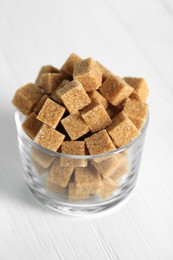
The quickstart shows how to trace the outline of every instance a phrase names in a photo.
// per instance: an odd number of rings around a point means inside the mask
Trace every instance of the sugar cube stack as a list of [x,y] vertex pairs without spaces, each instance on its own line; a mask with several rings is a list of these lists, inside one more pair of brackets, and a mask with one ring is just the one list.
[[[83,59],[73,52],[67,59],[60,69],[50,65],[42,66],[34,83],[28,83],[17,90],[12,101],[13,105],[22,113],[26,116],[22,126],[25,133],[39,146],[32,149],[31,156],[35,169],[38,174],[47,174],[46,183],[47,190],[61,194],[66,194],[70,200],[81,200],[88,199],[92,196],[99,196],[102,200],[110,197],[114,191],[116,191],[121,184],[121,178],[128,173],[128,153],[120,152],[116,153],[116,150],[128,144],[139,135],[146,119],[148,108],[146,101],[149,91],[146,81],[142,78],[136,77],[126,77],[122,78],[114,74],[99,62],[90,57]],[[50,154],[44,148],[56,153],[56,157]],[[85,158],[85,155],[94,156],[94,158],[89,157]],[[113,150],[115,153],[110,154]]]

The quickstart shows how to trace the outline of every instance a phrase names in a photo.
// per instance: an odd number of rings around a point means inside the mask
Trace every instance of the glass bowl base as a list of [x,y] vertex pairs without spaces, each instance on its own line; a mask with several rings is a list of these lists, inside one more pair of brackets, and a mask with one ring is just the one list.
[[71,202],[71,203],[59,201],[58,199],[53,199],[47,196],[45,192],[41,189],[39,187],[33,186],[32,186],[30,182],[28,183],[27,181],[27,185],[29,189],[37,200],[43,205],[59,213],[74,216],[85,216],[87,215],[101,212],[106,211],[115,207],[124,201],[129,196],[135,185],[129,187],[129,189],[126,189],[124,193],[119,196],[108,199],[99,203],[88,203],[84,202],[80,204],[79,203]]

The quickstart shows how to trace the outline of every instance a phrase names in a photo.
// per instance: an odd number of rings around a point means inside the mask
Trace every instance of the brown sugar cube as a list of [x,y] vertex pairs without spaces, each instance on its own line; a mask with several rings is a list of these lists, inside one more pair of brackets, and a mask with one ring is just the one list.
[[52,128],[56,128],[65,111],[65,109],[64,107],[60,105],[48,98],[45,102],[37,117],[37,119],[46,124],[52,127]]
[[45,148],[46,148],[53,151],[57,151],[60,146],[62,143],[65,137],[66,136],[62,134],[51,127],[45,124],[43,124],[34,140],[35,140],[36,144],[37,143]]
[[82,191],[89,194],[97,194],[100,190],[102,184],[100,175],[94,168],[90,168],[88,167],[86,168],[76,168],[75,171],[75,182],[76,188],[80,188],[82,193]]
[[75,63],[74,67],[73,78],[79,81],[83,86],[86,92],[89,92],[100,87],[102,82],[102,74],[100,69],[97,63],[94,59],[90,58],[89,58],[76,63]]
[[76,62],[80,62],[82,60],[79,56],[74,53],[72,53],[66,61],[62,67],[61,70],[62,71],[72,76],[73,76],[74,65]]
[[92,102],[91,104],[86,107],[82,110],[80,112],[82,117],[88,126],[92,133],[99,131],[105,128],[109,125],[110,125],[112,121],[102,104],[100,104],[96,102]]
[[126,159],[126,162],[125,162],[116,170],[115,171],[110,177],[111,179],[115,181],[120,179],[122,176],[128,173],[128,168],[129,170],[128,166],[128,162]]
[[54,160],[54,157],[37,148],[33,147],[32,150],[31,157],[32,155],[32,161],[36,163],[38,163],[36,164],[43,168],[46,169],[51,165]]
[[41,67],[41,68],[35,82],[35,84],[40,85],[40,79],[42,75],[42,74],[49,73],[59,73],[59,70],[56,68],[50,65],[48,65]]
[[102,184],[101,189],[98,195],[102,198],[106,198],[110,196],[111,196],[112,192],[113,192],[119,187],[119,183],[118,179],[117,181],[114,181],[109,178],[104,178],[106,179],[102,179]]
[[138,130],[141,130],[144,124],[145,120],[138,118],[133,118],[133,121],[131,116],[131,118],[129,117],[134,124]]
[[12,101],[13,105],[17,107],[24,115],[28,115],[31,111],[32,113],[33,108],[35,105],[42,97],[44,95],[42,90],[35,85],[35,84],[30,83],[18,89],[15,94]]
[[88,105],[91,101],[89,97],[85,91],[82,85],[77,80],[73,80],[64,86],[64,87],[57,90],[56,93],[62,101],[70,113],[74,113]]
[[133,99],[128,98],[125,102],[124,108],[123,110],[128,116],[139,130],[141,129],[144,123],[147,113],[148,109],[148,105],[140,101]]
[[72,175],[74,168],[75,167],[64,167],[60,166],[60,160],[58,157],[54,162],[52,166],[48,175],[48,182],[51,183],[59,185],[57,186],[67,187],[67,186],[69,182],[70,178]]
[[[74,155],[79,155],[84,156],[85,154],[85,143],[82,141],[64,141],[61,146],[61,153],[65,154]],[[75,167],[86,167],[87,165],[87,160],[83,159],[73,159],[69,158],[61,157],[60,165],[65,167],[69,166],[68,167],[72,166]]]
[[140,97],[135,90],[134,90],[130,96],[129,97],[129,98],[137,100],[143,102]]
[[94,161],[92,161],[92,164],[96,169],[102,176],[102,177],[106,178],[112,175],[116,171],[123,165],[125,164],[126,160],[126,159],[122,154],[118,153],[118,154],[113,155],[110,157],[98,163]]
[[133,91],[133,88],[128,84],[121,78],[120,77],[111,75],[111,76],[106,79],[103,83],[99,90],[104,97],[113,105],[116,106],[123,102]]
[[123,111],[117,115],[113,118],[112,123],[107,129],[107,130],[113,141],[116,146],[119,147],[123,146],[127,144],[131,141],[137,136],[138,136],[139,132],[135,125],[133,123]]
[[[111,151],[116,149],[116,148],[108,134],[106,130],[104,129],[97,133],[96,133],[89,137],[84,140],[88,149],[89,153],[92,155],[100,154]],[[98,162],[103,160],[106,158],[102,157],[104,158],[95,158],[94,161]]]
[[[40,175],[47,174],[51,165],[54,160],[54,157],[41,151],[39,153],[39,149],[38,149],[34,147],[34,148],[32,148],[32,163],[34,170],[37,175]],[[33,152],[33,149],[35,149],[36,151],[37,152]]]
[[133,87],[135,91],[141,100],[141,101],[145,102],[147,98],[149,93],[149,89],[146,82],[144,78],[128,77],[124,77],[124,79],[129,85]]
[[70,115],[61,120],[61,123],[70,137],[72,139],[70,140],[75,140],[88,133],[89,131],[89,129],[85,122],[81,116],[79,112],[71,114]]
[[45,74],[42,74],[41,78],[40,79],[40,88],[44,90],[43,91],[47,94],[49,94],[53,92],[56,88],[62,81],[63,80],[67,78],[67,74],[61,73],[49,73]]
[[46,186],[50,191],[55,192],[62,194],[64,194],[66,192],[66,188],[58,185],[50,182],[48,181],[47,180]]
[[38,102],[35,106],[34,109],[34,111],[37,115],[39,113],[45,102],[49,96],[48,95],[44,95]]
[[68,191],[69,197],[69,199],[74,200],[80,200],[87,199],[89,198],[88,189],[84,190],[86,189],[77,188],[75,184],[76,183],[71,183],[70,182]]
[[55,90],[56,91],[52,92],[51,97],[50,95],[51,99],[52,99],[57,102],[57,103],[62,104],[61,98],[57,95],[57,90],[64,87],[64,86],[70,82],[69,80],[64,79],[58,86]]
[[92,101],[96,100],[100,103],[102,104],[105,109],[108,107],[108,103],[106,99],[96,90],[94,90],[88,93],[88,94],[91,100]]
[[106,81],[104,80],[106,79],[111,75],[113,74],[99,62],[97,60],[97,63],[102,73],[102,81]]
[[23,123],[22,126],[25,132],[30,138],[34,139],[37,134],[39,130],[42,125],[42,121],[41,123],[40,121],[36,119],[37,115],[37,114],[34,113],[36,112],[31,112],[33,113],[29,114]]
[[88,186],[84,187],[79,186],[77,187],[75,183],[76,182],[72,182],[70,183],[69,184],[69,194],[75,194],[76,196],[85,195],[89,195]]

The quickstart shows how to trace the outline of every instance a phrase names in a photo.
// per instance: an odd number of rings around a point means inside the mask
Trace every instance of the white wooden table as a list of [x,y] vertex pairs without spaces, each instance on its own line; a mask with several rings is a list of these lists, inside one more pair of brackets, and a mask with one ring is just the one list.
[[[0,260],[59,259],[75,259],[156,260],[173,260],[173,111],[173,0],[147,0],[143,1],[133,0],[129,1],[125,0],[92,0],[82,1],[54,0],[44,1],[0,0],[0,134]],[[137,185],[127,201],[109,212],[102,214],[80,218],[61,215],[42,206],[27,189],[23,179],[23,173],[17,145],[16,131],[13,116],[14,110],[10,102],[15,91],[19,87],[35,79],[37,70],[44,64],[51,64],[59,67],[71,52],[75,52],[82,57],[94,57],[115,73],[121,76],[130,75],[145,77],[150,87],[150,120],[140,172]]]

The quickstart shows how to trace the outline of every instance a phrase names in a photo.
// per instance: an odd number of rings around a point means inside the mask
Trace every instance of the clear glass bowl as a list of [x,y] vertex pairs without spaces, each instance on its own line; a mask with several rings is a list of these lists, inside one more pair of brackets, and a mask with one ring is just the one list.
[[[134,187],[138,174],[145,136],[147,128],[149,115],[147,118],[139,136],[127,145],[113,151],[98,155],[90,156],[92,155],[82,156],[69,155],[51,151],[42,147],[34,142],[30,137],[26,135],[22,127],[22,124],[25,118],[20,112],[16,111],[15,114],[15,120],[17,128],[19,147],[27,185],[37,199],[43,204],[61,213],[81,215],[84,214],[93,213],[105,210],[114,206],[125,199],[130,193]],[[63,167],[59,165],[63,163]]]

